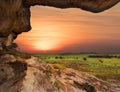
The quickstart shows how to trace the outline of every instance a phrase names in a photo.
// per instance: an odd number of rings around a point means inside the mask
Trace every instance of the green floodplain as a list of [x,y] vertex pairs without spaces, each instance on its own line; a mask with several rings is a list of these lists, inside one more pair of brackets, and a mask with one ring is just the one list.
[[86,72],[90,74],[94,75],[99,78],[112,83],[116,83],[120,84],[120,54],[36,54],[38,55],[34,55],[45,61],[48,63],[53,64],[54,67],[58,69],[62,69],[60,70],[67,68],[71,68],[81,71]]

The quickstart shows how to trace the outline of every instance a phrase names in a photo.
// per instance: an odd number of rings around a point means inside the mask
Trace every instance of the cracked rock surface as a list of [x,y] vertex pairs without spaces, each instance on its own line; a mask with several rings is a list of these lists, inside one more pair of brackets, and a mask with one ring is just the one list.
[[0,92],[120,92],[120,89],[118,85],[108,83],[93,76],[83,72],[68,68],[62,69],[64,70],[57,69],[51,64],[49,64],[41,60],[36,57],[32,56],[24,56],[7,54],[4,54],[0,55]]

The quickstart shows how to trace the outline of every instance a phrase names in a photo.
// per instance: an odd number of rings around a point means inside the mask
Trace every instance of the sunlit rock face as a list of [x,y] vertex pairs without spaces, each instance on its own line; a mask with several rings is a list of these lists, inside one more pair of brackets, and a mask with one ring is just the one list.
[[75,70],[68,68],[59,69],[51,64],[48,64],[41,60],[37,58],[26,54],[20,53],[16,54],[16,53],[12,55],[10,54],[0,54],[0,92],[120,92],[119,87],[119,86],[108,83],[97,78],[91,75]]
[[110,8],[119,2],[120,2],[120,0],[0,0],[0,49],[7,49],[4,47],[12,47],[12,43],[13,41],[17,36],[19,34],[23,32],[29,31],[31,29],[30,22],[30,6],[36,5],[51,6],[59,8],[71,8],[69,7],[76,8],[80,8],[84,10],[90,11],[95,13],[103,11]]

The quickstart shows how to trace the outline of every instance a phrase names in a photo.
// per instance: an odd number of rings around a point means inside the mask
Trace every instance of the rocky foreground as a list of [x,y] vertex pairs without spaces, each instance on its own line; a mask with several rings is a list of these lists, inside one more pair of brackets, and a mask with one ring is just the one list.
[[97,78],[91,75],[75,70],[68,68],[60,70],[61,69],[56,68],[51,64],[47,64],[47,63],[41,60],[36,57],[32,56],[24,56],[8,54],[3,53],[5,54],[0,54],[0,92],[120,92],[119,87],[118,85],[108,83]]

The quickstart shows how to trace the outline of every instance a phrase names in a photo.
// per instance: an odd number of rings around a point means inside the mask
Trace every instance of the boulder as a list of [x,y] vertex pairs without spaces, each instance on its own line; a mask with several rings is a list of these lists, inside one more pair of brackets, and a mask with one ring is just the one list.
[[118,85],[112,84],[99,79],[92,75],[79,71],[69,68],[60,69],[56,68],[51,64],[49,64],[36,57],[32,56],[28,58],[25,58],[23,57],[10,54],[2,54],[0,57],[0,92],[120,92],[120,89]]

